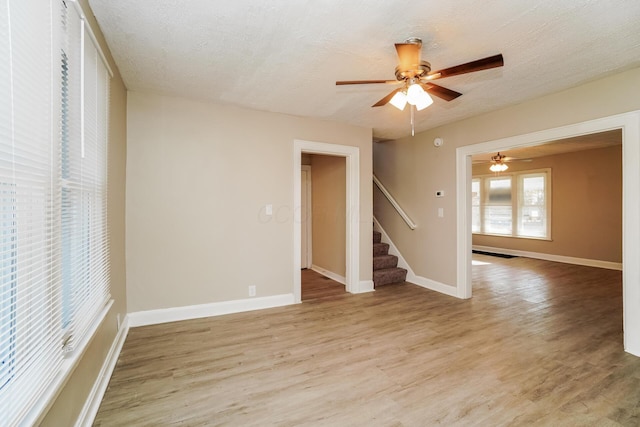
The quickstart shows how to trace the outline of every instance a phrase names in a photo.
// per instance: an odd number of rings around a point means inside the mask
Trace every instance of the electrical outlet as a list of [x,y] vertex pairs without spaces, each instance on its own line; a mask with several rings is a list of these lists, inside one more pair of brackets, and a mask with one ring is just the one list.
[[120,313],[118,313],[117,316],[117,331],[119,331],[121,326],[120,315]]
[[252,297],[256,296],[256,286],[252,285],[253,286],[249,286],[248,290],[249,292],[249,296]]

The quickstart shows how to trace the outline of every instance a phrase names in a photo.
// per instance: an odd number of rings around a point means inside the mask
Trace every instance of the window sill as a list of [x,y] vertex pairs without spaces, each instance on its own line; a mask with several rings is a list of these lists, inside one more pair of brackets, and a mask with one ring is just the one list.
[[472,235],[477,236],[483,236],[494,237],[514,239],[534,240],[543,241],[548,241],[552,243],[553,239],[549,237],[538,237],[522,236],[504,235],[498,234],[482,233],[472,232]]
[[26,425],[39,425],[57,398],[77,367],[106,317],[112,306],[114,301],[113,299],[108,299],[100,313],[96,317],[93,322],[83,340],[79,342],[76,350],[72,355],[64,360],[61,366],[60,371],[52,383],[46,391],[30,410],[25,418],[20,421]]

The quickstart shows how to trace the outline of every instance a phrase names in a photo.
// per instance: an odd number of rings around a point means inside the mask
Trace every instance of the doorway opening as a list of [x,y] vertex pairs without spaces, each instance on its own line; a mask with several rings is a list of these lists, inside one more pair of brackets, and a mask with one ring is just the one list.
[[301,171],[301,279],[302,301],[316,300],[346,293],[345,284],[345,262],[346,256],[345,247],[346,209],[346,157],[303,153]]
[[294,302],[298,303],[302,301],[301,281],[302,210],[301,203],[301,186],[302,154],[316,154],[328,156],[335,156],[344,158],[346,171],[345,200],[344,216],[345,220],[345,274],[344,279],[346,291],[352,293],[360,293],[359,272],[359,264],[360,254],[359,247],[360,235],[359,231],[360,205],[359,147],[300,140],[294,140],[294,185],[293,192],[294,211],[293,284]]
[[472,294],[471,274],[472,264],[472,244],[471,221],[472,216],[471,189],[472,170],[471,163],[472,155],[515,148],[539,146],[555,140],[574,137],[618,129],[622,130],[623,208],[623,239],[622,258],[624,267],[623,272],[623,322],[625,351],[640,356],[640,224],[637,220],[640,215],[640,175],[636,166],[640,163],[640,111],[623,114],[528,134],[511,137],[458,148],[456,153],[457,195],[457,296],[461,298],[470,298]]

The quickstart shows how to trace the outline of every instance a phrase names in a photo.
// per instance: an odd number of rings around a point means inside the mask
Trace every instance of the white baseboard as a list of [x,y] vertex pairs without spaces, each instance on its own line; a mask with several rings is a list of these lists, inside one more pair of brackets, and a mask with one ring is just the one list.
[[[328,278],[333,280],[346,286],[346,278],[316,265],[312,265],[311,268],[314,271]],[[350,292],[355,294],[359,293],[363,293],[375,291],[374,285],[372,280],[364,280],[357,283],[358,288]]]
[[374,286],[374,282],[371,280],[364,280],[359,282],[358,289],[354,292],[352,293],[364,293],[371,292],[375,291]]
[[296,303],[295,302],[293,293],[271,296],[219,302],[196,305],[144,311],[134,312],[128,314],[129,322],[129,327],[135,327],[156,324],[214,316],[284,306]]
[[99,374],[92,388],[80,414],[75,424],[76,427],[92,426],[105,393],[118,359],[129,330],[128,317],[125,318],[113,342]]
[[314,264],[312,264],[311,269],[314,271],[343,285],[346,285],[346,278],[343,276],[337,274],[318,266]]
[[587,266],[622,271],[623,267],[621,263],[572,257],[541,253],[517,250],[499,248],[477,245],[473,245],[471,249],[475,250],[500,254],[517,256],[571,264]]
[[397,248],[393,243],[390,238],[375,217],[373,219],[375,226],[374,228],[382,234],[382,242],[389,244],[389,253],[398,257],[398,267],[406,269],[407,273],[406,281],[431,290],[451,296],[458,297],[457,287],[448,285],[420,276],[416,275],[410,266]]
[[458,292],[456,287],[444,284],[440,282],[416,275],[412,271],[410,275],[408,271],[406,282],[412,283],[427,289],[431,290],[450,296],[457,297],[459,298]]

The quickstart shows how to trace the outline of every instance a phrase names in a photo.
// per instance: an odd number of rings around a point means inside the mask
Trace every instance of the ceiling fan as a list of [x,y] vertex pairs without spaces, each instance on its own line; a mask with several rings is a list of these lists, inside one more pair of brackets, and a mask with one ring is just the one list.
[[421,59],[422,40],[418,38],[410,38],[401,43],[395,43],[399,64],[395,69],[396,80],[366,80],[336,81],[336,85],[373,84],[385,83],[390,84],[401,84],[401,86],[391,92],[371,107],[378,107],[390,103],[402,111],[408,102],[411,106],[412,120],[412,136],[413,134],[413,116],[414,108],[419,111],[429,106],[433,101],[429,95],[429,93],[447,101],[455,99],[463,94],[432,83],[433,80],[504,66],[503,56],[500,54],[432,72],[430,63]]
[[517,161],[529,162],[533,159],[525,159],[512,157],[504,155],[499,152],[495,155],[491,156],[489,160],[485,160],[481,159],[472,161],[474,164],[481,163],[491,163],[490,170],[494,172],[502,172],[508,169],[508,165],[506,163]]

